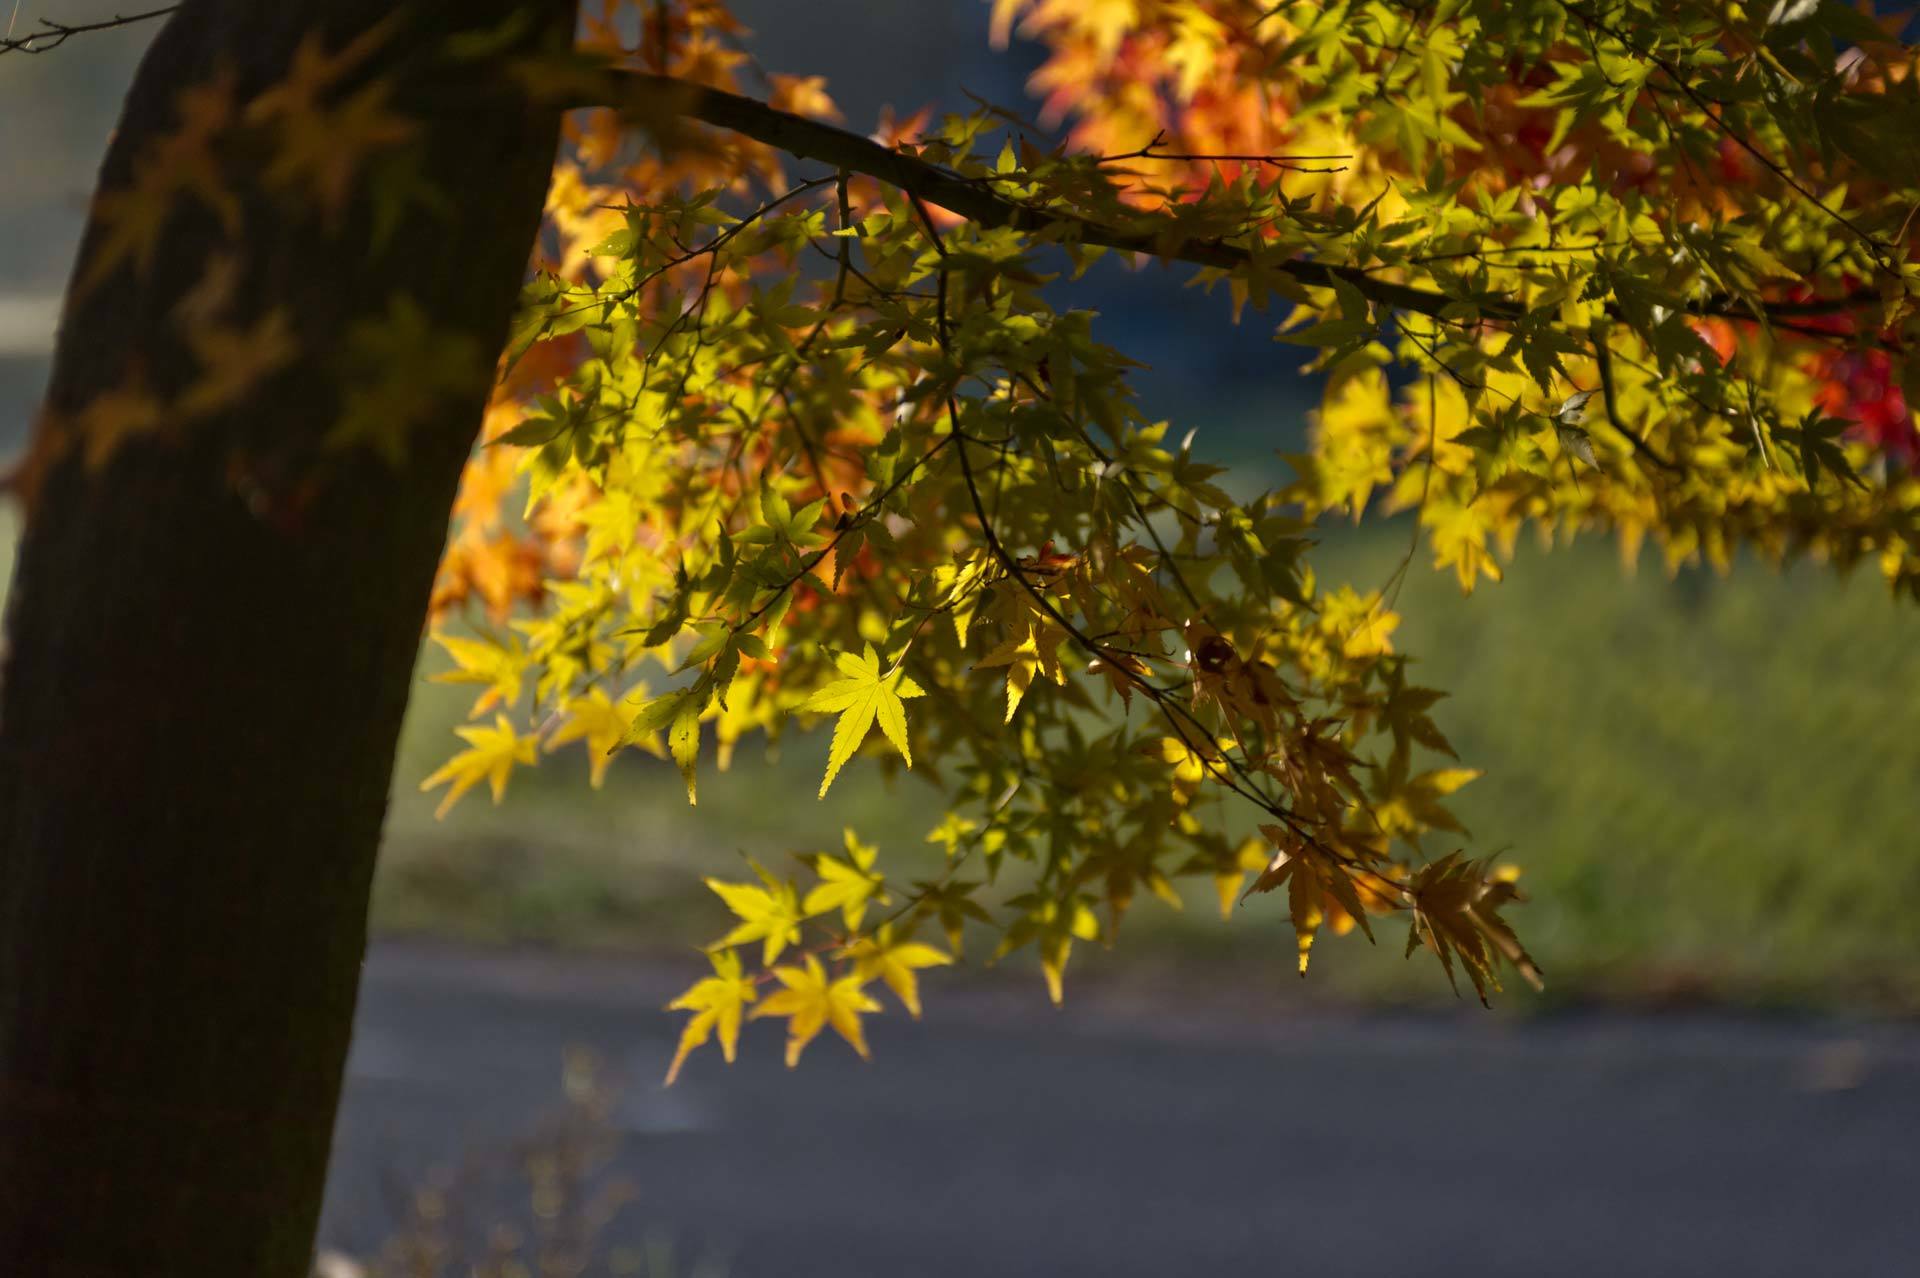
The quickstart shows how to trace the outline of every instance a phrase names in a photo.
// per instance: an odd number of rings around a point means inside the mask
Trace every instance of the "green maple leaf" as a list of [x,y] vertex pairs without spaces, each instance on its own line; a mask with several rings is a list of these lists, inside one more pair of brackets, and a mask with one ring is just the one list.
[[1408,685],[1405,681],[1405,666],[1397,666],[1383,679],[1387,695],[1379,709],[1381,727],[1391,733],[1393,739],[1392,756],[1404,771],[1415,743],[1457,759],[1457,752],[1427,712],[1447,695],[1436,689]]
[[909,768],[912,764],[903,700],[924,695],[924,690],[907,675],[898,663],[890,670],[883,670],[874,649],[868,644],[861,655],[836,654],[833,660],[844,677],[820,689],[803,705],[803,710],[838,713],[826,771],[818,796],[823,797],[840,769],[865,739],[877,719],[884,736],[900,751]]

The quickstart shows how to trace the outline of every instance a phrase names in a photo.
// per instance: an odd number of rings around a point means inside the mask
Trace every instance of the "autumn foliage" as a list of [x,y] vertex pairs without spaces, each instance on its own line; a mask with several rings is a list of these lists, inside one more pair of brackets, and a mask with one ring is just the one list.
[[[843,847],[711,886],[735,921],[676,1008],[691,1014],[674,1068],[712,1039],[730,1060],[744,1018],[784,1019],[790,1060],[827,1028],[861,1051],[881,991],[917,1016],[920,972],[976,950],[1036,953],[1055,1000],[1076,943],[1112,943],[1142,892],[1179,906],[1184,881],[1211,883],[1223,911],[1285,899],[1302,972],[1319,933],[1397,929],[1485,999],[1506,971],[1540,977],[1503,911],[1520,898],[1513,869],[1470,854],[1448,798],[1479,774],[1454,753],[1412,659],[1395,648],[1394,582],[1328,583],[1312,566],[1317,525],[1408,511],[1416,550],[1467,591],[1500,578],[1518,536],[1613,535],[1631,562],[1649,542],[1668,565],[1812,556],[1920,599],[1920,436],[1915,433],[1920,109],[1905,18],[1834,0],[1783,0],[1751,10],[1682,0],[1459,0],[1266,5],[1226,0],[993,0],[981,38],[1041,42],[1035,122],[1016,103],[937,121],[924,113],[844,128],[820,79],[757,75],[746,30],[715,0],[606,1],[588,11],[581,58],[527,62],[527,85],[575,104],[530,277],[435,587],[436,639],[477,699],[461,748],[426,782],[450,803],[562,749],[584,754],[594,786],[629,747],[671,758],[695,802],[701,770],[797,728],[829,733],[822,799],[847,768],[914,769],[944,797],[928,836],[944,866],[917,880],[850,829]],[[1261,323],[1325,383],[1308,446],[1280,488],[1252,495],[1195,449],[1192,425],[1144,418],[1098,316],[1058,306],[1048,284],[1112,256],[1187,261],[1223,323]],[[324,212],[362,181],[400,218],[432,199],[403,185],[410,124],[355,70],[379,32],[341,50],[311,44],[286,83],[249,99],[218,79],[195,89],[167,151],[101,207],[107,268],[143,259],[173,201],[223,210],[216,144],[236,132],[274,142],[268,177]],[[177,404],[127,384],[45,434],[35,463],[74,447],[92,459],[225,404],[290,357],[277,317],[238,322],[212,263],[202,303],[180,320],[207,373]],[[440,340],[401,299],[344,341],[362,388],[329,444],[405,458],[409,416],[477,353]]]

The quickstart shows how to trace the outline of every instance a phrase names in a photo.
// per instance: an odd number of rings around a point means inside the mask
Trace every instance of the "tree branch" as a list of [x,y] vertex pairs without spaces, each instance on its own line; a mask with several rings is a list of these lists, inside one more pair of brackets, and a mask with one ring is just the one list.
[[92,23],[64,24],[41,18],[37,28],[24,36],[15,37],[10,34],[0,40],[0,54],[17,52],[40,54],[56,48],[74,35],[118,28],[165,16],[175,11],[180,6],[176,4],[128,15],[118,15]]
[[[1060,239],[1226,270],[1244,268],[1254,259],[1246,249],[1217,240],[1168,241],[1161,232],[1127,230],[1066,213],[1023,205],[953,172],[841,128],[779,110],[757,100],[663,76],[606,69],[568,77],[568,107],[605,107],[657,118],[665,108],[688,118],[744,135],[795,157],[863,174],[984,226],[1053,233]],[[1359,268],[1297,259],[1277,265],[1279,270],[1306,286],[1330,287],[1339,279],[1384,306],[1432,315],[1458,300],[1442,294],[1376,279]],[[1517,319],[1524,313],[1517,307],[1484,308],[1504,319]]]
[[[1247,249],[1216,239],[1169,241],[1163,233],[1117,227],[1074,214],[1022,204],[951,171],[833,125],[788,113],[757,100],[670,77],[595,67],[567,74],[561,104],[570,108],[603,107],[646,118],[681,117],[744,135],[796,158],[866,175],[981,225],[1051,233],[1059,239],[1225,270],[1244,268],[1255,260]],[[1363,268],[1297,258],[1270,265],[1304,286],[1331,287],[1338,281],[1384,307],[1435,317],[1461,300],[1442,293],[1377,279]],[[1856,292],[1834,300],[1767,303],[1757,309],[1766,318],[1843,312],[1876,294]],[[1712,297],[1690,306],[1690,313],[1751,321],[1758,318],[1754,305],[1734,297]],[[1516,303],[1482,303],[1480,318],[1506,323],[1524,320],[1530,312]]]

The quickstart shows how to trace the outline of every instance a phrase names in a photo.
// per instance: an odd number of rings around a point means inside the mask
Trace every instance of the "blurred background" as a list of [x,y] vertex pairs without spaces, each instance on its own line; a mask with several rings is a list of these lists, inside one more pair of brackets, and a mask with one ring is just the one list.
[[[725,925],[701,875],[838,844],[842,825],[899,848],[924,839],[930,792],[854,769],[824,805],[811,798],[825,742],[793,741],[772,761],[747,750],[691,810],[671,768],[625,758],[596,793],[577,752],[544,759],[497,810],[474,797],[437,823],[417,783],[450,753],[469,696],[423,681],[406,730],[373,913],[377,933],[323,1242],[365,1260],[397,1234],[459,1273],[458,1257],[599,1228],[640,1272],[765,1274],[1253,1272],[1291,1261],[1334,1273],[1476,1273],[1912,1272],[1915,1152],[1893,1132],[1920,1119],[1920,931],[1910,916],[1920,892],[1920,615],[1891,601],[1870,572],[1844,582],[1816,567],[1666,574],[1650,555],[1632,572],[1609,544],[1523,549],[1505,581],[1466,600],[1420,556],[1400,595],[1397,646],[1420,657],[1420,682],[1451,691],[1437,718],[1467,763],[1487,771],[1457,803],[1478,848],[1520,864],[1533,901],[1513,916],[1549,978],[1546,995],[1511,987],[1492,1014],[1455,1000],[1437,971],[1354,937],[1321,944],[1310,980],[1296,980],[1284,910],[1256,901],[1224,924],[1210,901],[1136,907],[1119,951],[1075,953],[1064,1012],[1051,1010],[1035,973],[966,971],[930,981],[926,1022],[876,1025],[872,1066],[824,1041],[789,1075],[773,1030],[749,1031],[740,1066],[698,1059],[671,1093],[657,1087],[677,1026],[658,1009],[699,973],[691,948]],[[98,161],[148,31],[134,28],[0,61],[0,457],[19,449],[46,375],[59,304]],[[1104,266],[1073,297],[1101,314],[1095,333],[1146,364],[1141,398],[1250,490],[1281,478],[1279,453],[1301,447],[1316,389],[1258,315],[1233,327],[1225,300],[1185,288],[1183,272]],[[852,128],[871,129],[883,107],[969,109],[968,92],[1023,110],[1033,49],[990,50],[979,0],[737,0],[767,70],[825,75]],[[1315,562],[1323,582],[1382,586],[1407,550],[1404,523],[1330,530]],[[113,6],[43,0],[18,15],[82,22]],[[607,1226],[592,1195],[625,1176],[638,1196]],[[1382,1221],[1353,1191],[1409,1195],[1407,1216]],[[10,561],[14,514],[0,514],[0,561]]]

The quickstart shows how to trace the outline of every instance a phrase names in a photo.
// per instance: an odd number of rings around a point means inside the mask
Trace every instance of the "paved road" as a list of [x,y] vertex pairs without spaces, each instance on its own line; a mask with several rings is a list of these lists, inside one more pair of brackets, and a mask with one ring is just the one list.
[[620,1229],[670,1233],[683,1256],[721,1257],[731,1278],[1214,1275],[1793,1275],[1920,1275],[1920,1028],[1711,1015],[1570,1015],[1520,1023],[1478,1013],[1432,1016],[1187,1009],[1176,1017],[1094,992],[1055,1014],[1027,986],[942,992],[922,1025],[881,1017],[870,1066],[824,1039],[794,1073],[779,1067],[777,1031],[762,1025],[736,1067],[698,1060],[674,1090],[658,1088],[676,1027],[659,1009],[678,974],[653,967],[384,947],[371,959],[322,1242],[364,1250],[392,1224],[393,1187],[476,1148],[503,1148],[558,1097],[563,1049],[588,1044],[634,1080],[618,1111],[623,1169],[642,1191]]

